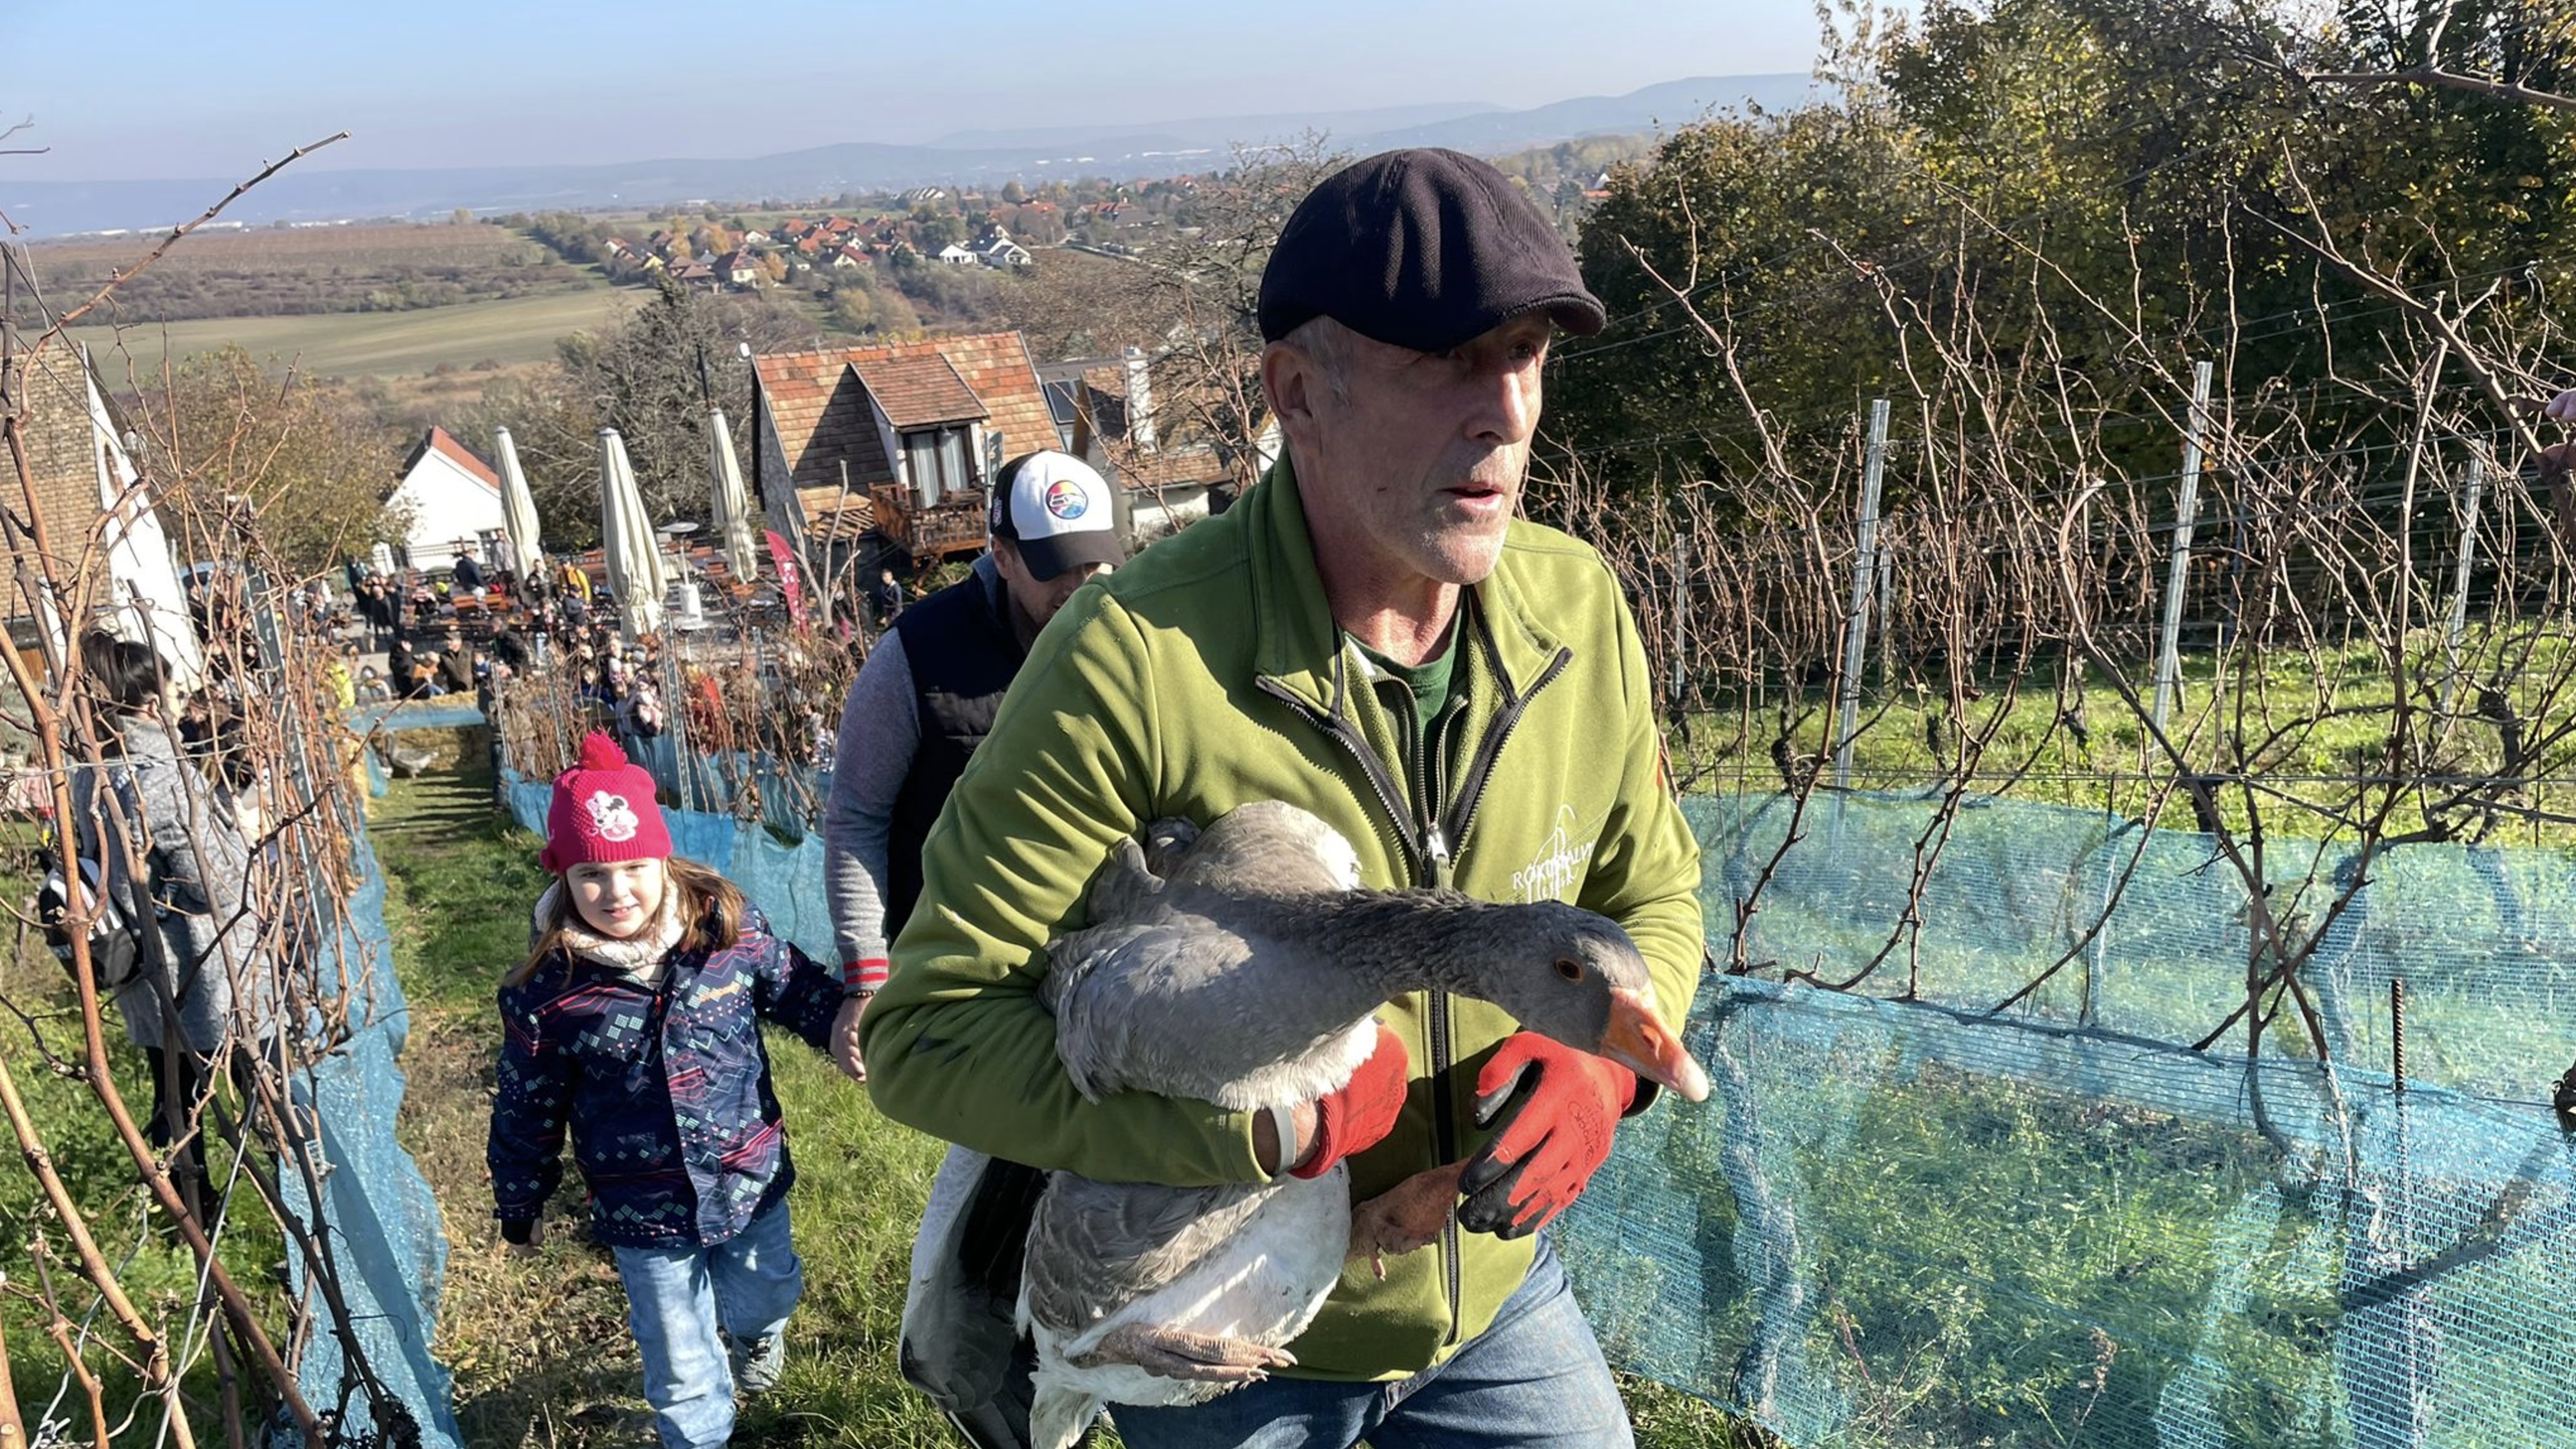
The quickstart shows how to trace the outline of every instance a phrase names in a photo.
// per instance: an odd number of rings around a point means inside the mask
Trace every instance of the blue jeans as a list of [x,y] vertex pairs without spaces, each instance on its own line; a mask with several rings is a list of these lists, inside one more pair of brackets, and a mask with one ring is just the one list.
[[783,1330],[802,1289],[801,1265],[792,1247],[787,1206],[783,1199],[757,1216],[738,1236],[712,1247],[651,1248],[618,1246],[613,1251],[630,1303],[629,1325],[643,1356],[646,1398],[655,1411],[657,1432],[664,1449],[717,1449],[728,1442],[734,1425],[737,1370],[749,1389],[774,1381],[783,1351]]
[[1350,1449],[1364,1439],[1375,1449],[1628,1449],[1634,1443],[1626,1412],[1593,1333],[1573,1298],[1560,1263],[1543,1237],[1531,1269],[1486,1332],[1462,1346],[1449,1361],[1394,1383],[1348,1383],[1278,1377],[1255,1383],[1189,1408],[1110,1407],[1128,1449]]

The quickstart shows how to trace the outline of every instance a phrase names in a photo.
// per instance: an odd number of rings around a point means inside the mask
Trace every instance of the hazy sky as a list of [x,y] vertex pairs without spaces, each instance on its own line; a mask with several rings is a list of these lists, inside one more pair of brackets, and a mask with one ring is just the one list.
[[0,157],[0,166],[28,180],[230,177],[340,128],[355,133],[308,166],[420,167],[759,155],[845,141],[922,142],[962,129],[1121,122],[1477,100],[1515,108],[1693,76],[1806,71],[1816,49],[1812,0],[1293,0],[1136,3],[1132,0],[686,4],[665,0],[470,0],[285,3],[272,0],[0,0],[0,124],[35,120],[6,145],[50,147],[49,155]]

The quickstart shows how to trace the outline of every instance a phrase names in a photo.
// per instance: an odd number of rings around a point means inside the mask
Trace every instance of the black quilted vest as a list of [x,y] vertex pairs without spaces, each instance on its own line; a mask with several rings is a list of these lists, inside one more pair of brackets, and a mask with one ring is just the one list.
[[898,614],[893,627],[900,637],[915,689],[918,739],[913,761],[896,801],[890,827],[885,933],[889,941],[898,934],[922,891],[922,851],[930,831],[971,754],[989,732],[1008,687],[1026,657],[1003,611],[1008,608],[998,579],[988,587],[980,573],[941,590]]

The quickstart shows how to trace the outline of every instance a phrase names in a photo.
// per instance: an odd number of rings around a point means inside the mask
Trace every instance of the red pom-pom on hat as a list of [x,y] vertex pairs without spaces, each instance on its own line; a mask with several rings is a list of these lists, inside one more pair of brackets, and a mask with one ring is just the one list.
[[548,840],[539,858],[542,868],[559,875],[574,866],[672,856],[672,840],[655,795],[656,785],[648,771],[633,763],[610,735],[594,730],[583,739],[578,763],[555,779],[548,815]]
[[604,771],[627,768],[631,760],[613,738],[603,731],[593,730],[585,735],[581,745],[578,768],[585,771]]

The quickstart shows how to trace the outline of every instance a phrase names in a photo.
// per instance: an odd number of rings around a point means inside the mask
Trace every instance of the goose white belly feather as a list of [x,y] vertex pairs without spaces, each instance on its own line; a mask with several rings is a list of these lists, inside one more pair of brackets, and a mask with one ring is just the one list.
[[1180,1406],[1211,1400],[1234,1385],[1164,1377],[1125,1362],[1078,1368],[1073,1363],[1121,1325],[1143,1324],[1282,1348],[1311,1325],[1344,1270],[1351,1227],[1348,1168],[1339,1164],[1315,1179],[1281,1178],[1263,1188],[1265,1199],[1217,1249],[1201,1257],[1174,1280],[1101,1315],[1077,1332],[1064,1334],[1032,1318],[1025,1279],[1018,1312],[1020,1326],[1035,1339],[1037,1387],[1063,1389],[1117,1404]]

